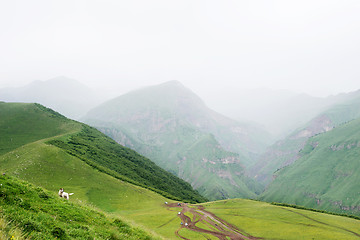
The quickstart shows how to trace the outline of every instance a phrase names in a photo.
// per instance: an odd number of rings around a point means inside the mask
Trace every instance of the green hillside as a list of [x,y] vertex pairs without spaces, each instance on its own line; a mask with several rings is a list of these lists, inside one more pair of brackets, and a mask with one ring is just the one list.
[[[33,239],[95,239],[150,239],[154,238],[177,239],[181,236],[190,239],[219,239],[215,236],[236,236],[241,235],[269,239],[297,239],[301,236],[306,239],[313,237],[317,239],[354,239],[359,237],[359,220],[276,206],[260,202],[240,199],[209,203],[177,206],[176,202],[170,200],[153,191],[128,183],[139,179],[130,179],[115,168],[110,171],[105,164],[100,166],[101,159],[105,162],[111,161],[115,149],[105,147],[106,143],[116,145],[113,141],[91,128],[72,121],[72,132],[27,143],[0,155],[0,173],[5,172],[6,176],[0,175],[0,228],[0,236],[7,238],[15,237],[20,240],[29,237]],[[62,186],[66,192],[74,192],[69,201],[58,198],[57,191]],[[200,148],[207,147],[214,139],[209,135],[197,142]],[[46,108],[40,107],[45,113],[44,118],[64,118],[53,113]],[[23,104],[23,108],[39,108],[36,104]],[[187,227],[180,224],[184,219],[191,224]],[[94,159],[89,159],[87,153],[94,152]],[[63,144],[62,148],[52,144],[55,139],[56,144]],[[12,123],[7,121],[0,129]],[[129,155],[134,157],[135,152],[129,151]],[[219,154],[216,159],[223,159],[223,155]],[[213,165],[210,158],[207,163]],[[94,210],[94,206],[102,211]],[[13,108],[13,103],[7,106]],[[165,200],[170,205],[164,205]],[[25,181],[17,180],[14,176]]]
[[189,184],[162,169],[146,158],[129,149],[122,147],[113,140],[93,128],[84,125],[81,132],[66,139],[62,140],[52,140],[48,142],[65,150],[70,154],[79,158],[95,168],[121,180],[150,189],[172,199],[181,200],[192,202],[201,202],[206,200],[196,193]]
[[[111,139],[98,131],[83,124],[68,119],[57,113],[38,104],[4,103],[0,103],[0,110],[1,117],[0,128],[0,133],[1,137],[0,148],[3,154],[31,142],[43,139],[42,142],[47,142],[64,149],[68,153],[78,158],[100,171],[105,172],[117,178],[140,186],[147,187],[153,190],[171,198],[177,199],[177,198],[193,202],[200,202],[206,200],[192,189],[189,184],[167,172],[156,165],[148,159],[143,157],[132,150],[121,146]],[[4,157],[2,165],[5,170],[7,166],[12,167],[14,160],[9,157]]]
[[[6,172],[6,175],[11,175],[27,181],[51,191],[55,195],[62,186],[66,191],[75,193],[70,198],[70,202],[90,204],[115,216],[122,216],[129,222],[144,229],[148,232],[155,230],[159,234],[165,236],[172,236],[174,232],[164,228],[156,229],[156,227],[172,219],[173,215],[162,207],[163,203],[170,200],[154,192],[117,179],[105,173],[95,169],[77,157],[71,155],[64,150],[55,146],[47,144],[43,141],[39,141],[22,146],[0,157],[0,172]],[[160,219],[156,220],[153,219],[155,214]],[[178,226],[175,222],[169,226]]]
[[273,180],[273,176],[274,172],[281,168],[294,162],[298,157],[299,150],[303,147],[307,139],[306,137],[294,138],[288,137],[283,140],[278,141],[267,149],[259,158],[256,164],[249,169],[249,174],[254,180],[263,185],[264,189]]
[[265,186],[267,186],[273,179],[274,172],[286,166],[291,164],[300,157],[299,152],[304,146],[306,142],[309,138],[318,134],[332,130],[335,127],[360,117],[360,91],[342,95],[336,97],[337,101],[331,100],[335,102],[328,109],[319,113],[317,117],[314,118],[302,127],[294,131],[285,138],[277,142],[268,148],[260,157],[258,161],[250,170],[250,175]]
[[23,181],[18,180],[12,177],[4,176],[0,176],[0,239],[101,239],[155,239],[153,237],[141,229],[132,227],[120,219],[108,216],[104,213],[97,210],[92,207],[67,201],[58,197],[55,192],[51,192]]
[[57,113],[38,104],[8,103],[0,102],[0,155],[1,155],[25,144],[50,137],[72,132],[77,131],[81,128],[81,125],[69,120]]
[[301,158],[289,166],[282,169],[276,173],[276,179],[269,186],[263,195],[261,199],[267,201],[273,201],[301,205],[313,208],[351,214],[360,216],[360,167],[359,163],[360,149],[360,118],[335,128],[331,131],[315,136],[309,139],[304,148],[300,153]]
[[141,89],[129,93],[109,101],[90,111],[84,121],[100,130],[121,144],[131,148],[149,158],[160,166],[187,181],[204,196],[211,200],[218,199],[225,199],[229,197],[254,197],[257,185],[245,176],[245,167],[251,164],[252,158],[265,148],[267,140],[263,131],[250,125],[239,123],[229,119],[207,108],[200,98],[179,83],[175,81]]

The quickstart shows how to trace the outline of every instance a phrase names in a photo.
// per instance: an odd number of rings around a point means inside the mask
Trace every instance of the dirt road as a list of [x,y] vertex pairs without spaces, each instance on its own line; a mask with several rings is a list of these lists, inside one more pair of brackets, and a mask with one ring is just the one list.
[[[205,210],[203,206],[199,205],[190,205],[183,203],[173,203],[165,205],[170,211],[170,208],[179,208],[178,216],[181,220],[180,228],[175,231],[175,234],[179,237],[183,239],[189,239],[180,235],[179,231],[184,228],[201,233],[204,233],[203,237],[208,238],[206,235],[209,234],[221,240],[225,240],[230,239],[234,240],[251,239],[263,239],[252,236],[244,231],[233,225],[218,217],[212,213]],[[200,225],[201,227],[197,226]]]

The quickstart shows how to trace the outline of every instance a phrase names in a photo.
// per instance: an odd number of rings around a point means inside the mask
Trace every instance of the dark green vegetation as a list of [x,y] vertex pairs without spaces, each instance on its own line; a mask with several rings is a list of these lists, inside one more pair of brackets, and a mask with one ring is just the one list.
[[360,150],[360,118],[344,124],[329,131],[310,138],[303,149],[300,153],[300,158],[292,164],[280,170],[276,174],[276,179],[269,186],[261,198],[262,200],[280,202],[305,206],[307,207],[360,216],[360,166],[359,162]]
[[6,229],[0,229],[0,238],[8,235],[10,239],[8,232],[15,227],[21,230],[21,237],[28,239],[135,239],[153,239],[149,234],[140,229],[131,227],[120,219],[110,217],[99,211],[87,206],[73,203],[60,198],[54,193],[20,180],[7,176],[0,176],[0,217],[8,222]]
[[[60,147],[99,170],[103,172],[109,173],[119,179],[127,181],[140,186],[145,186],[157,192],[169,197],[192,202],[200,202],[206,200],[193,190],[189,184],[167,172],[156,165],[148,159],[141,156],[132,150],[124,147],[118,144],[98,131],[83,124],[70,120],[55,112],[38,104],[0,103],[0,110],[1,117],[0,128],[0,133],[1,137],[0,146],[0,153],[3,154],[21,146],[41,139],[45,139],[51,137],[57,137],[48,141]],[[63,136],[60,134],[68,134]]]
[[258,188],[257,184],[244,175],[245,167],[251,164],[251,159],[264,149],[269,140],[267,134],[262,130],[249,124],[241,123],[231,120],[207,108],[200,98],[176,81],[142,89],[124,95],[103,104],[89,112],[84,121],[100,130],[118,142],[137,151],[152,160],[160,166],[187,181],[204,196],[210,199],[222,199],[232,197],[254,197]]
[[84,161],[91,166],[116,178],[136,185],[150,189],[170,199],[179,200],[195,203],[204,201],[206,199],[195,193],[191,186],[187,183],[162,169],[146,158],[133,151],[118,144],[113,140],[101,133],[97,130],[88,126],[84,125],[82,130],[78,133],[64,140],[52,140],[48,142],[67,151],[71,155],[75,156]]

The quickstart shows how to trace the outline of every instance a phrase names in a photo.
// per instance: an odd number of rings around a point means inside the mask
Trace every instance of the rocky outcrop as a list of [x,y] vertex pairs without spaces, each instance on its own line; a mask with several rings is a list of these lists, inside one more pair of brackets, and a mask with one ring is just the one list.
[[356,147],[360,147],[360,140],[359,142],[345,143],[340,144],[336,145],[331,145],[329,148],[333,151],[339,151],[344,149],[348,149],[349,150]]

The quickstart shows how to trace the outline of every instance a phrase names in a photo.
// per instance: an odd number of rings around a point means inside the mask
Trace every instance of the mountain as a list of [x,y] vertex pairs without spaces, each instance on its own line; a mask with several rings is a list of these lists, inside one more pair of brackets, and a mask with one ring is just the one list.
[[300,158],[292,164],[281,169],[276,172],[275,179],[268,187],[261,197],[262,200],[288,203],[292,204],[301,205],[313,208],[356,215],[360,216],[360,187],[359,183],[360,175],[360,166],[359,162],[360,148],[360,117],[340,126],[336,127],[330,131],[311,137],[299,154]]
[[232,197],[254,197],[254,183],[244,175],[244,167],[252,164],[254,157],[264,150],[270,140],[269,134],[256,126],[250,124],[240,123],[225,117],[209,109],[198,96],[177,81],[173,81],[137,90],[111,100],[91,110],[82,120],[87,123],[97,128],[121,144],[131,148],[146,156],[164,168],[189,182],[205,196],[210,199],[220,199]]
[[[0,103],[0,104],[0,133],[1,137],[0,146],[0,151],[1,157],[0,161],[2,169],[17,171],[19,166],[26,165],[28,169],[33,169],[34,172],[41,171],[37,167],[53,161],[58,158],[57,154],[69,154],[97,170],[112,176],[117,179],[150,189],[156,192],[173,199],[180,199],[192,202],[200,202],[206,200],[192,189],[189,184],[164,170],[156,165],[148,159],[129,149],[118,144],[114,141],[97,130],[86,125],[66,118],[58,113],[39,104],[7,103]],[[35,146],[22,153],[22,148],[31,144]],[[49,144],[57,148],[49,152],[46,149]],[[15,149],[22,154],[13,159]],[[39,141],[44,143],[36,146]],[[49,156],[52,160],[46,158],[45,156]]]
[[103,101],[103,99],[91,89],[76,80],[65,77],[58,77],[45,81],[35,81],[23,87],[13,88],[8,88],[0,89],[0,100],[8,102],[25,102],[29,103],[36,102],[46,106],[72,119],[77,119],[84,115],[89,110]]
[[304,146],[309,138],[318,134],[332,130],[335,127],[354,119],[360,117],[360,91],[356,91],[348,94],[342,94],[332,97],[332,102],[336,102],[336,104],[332,104],[329,108],[321,112],[307,123],[293,132],[283,139],[278,141],[272,145],[260,156],[258,161],[249,171],[249,175],[266,186],[273,180],[273,173],[277,170],[291,164],[295,161],[300,158],[299,152]]

